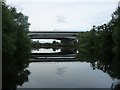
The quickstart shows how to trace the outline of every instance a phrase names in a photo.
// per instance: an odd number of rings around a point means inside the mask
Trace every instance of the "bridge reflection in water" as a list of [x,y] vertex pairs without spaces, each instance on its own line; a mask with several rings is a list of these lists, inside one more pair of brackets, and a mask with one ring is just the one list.
[[31,53],[31,58],[28,60],[31,62],[59,62],[74,61],[78,61],[77,57],[76,59],[77,54],[77,50],[76,50],[72,48],[63,47],[58,50],[59,51],[52,49],[54,50],[50,52],[50,49],[46,49],[46,51],[41,53],[41,51],[39,50],[35,52],[35,51],[34,49]]

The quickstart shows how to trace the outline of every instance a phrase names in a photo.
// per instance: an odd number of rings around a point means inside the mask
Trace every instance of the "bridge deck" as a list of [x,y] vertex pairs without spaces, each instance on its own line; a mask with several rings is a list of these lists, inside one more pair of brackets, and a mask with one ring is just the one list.
[[32,56],[31,57],[29,60],[31,62],[59,62],[72,61],[79,61],[76,59],[76,55],[78,54],[66,54],[58,53],[54,54],[50,53],[40,53],[42,54],[38,53],[31,53]]
[[44,59],[41,58],[39,59],[29,59],[29,62],[63,62],[76,61],[80,61],[78,59],[74,58],[69,59],[63,58],[62,59],[56,58],[45,58],[47,59],[43,58]]
[[82,31],[80,31],[29,31],[29,33],[78,33]]
[[29,35],[31,39],[63,39],[67,38],[72,39],[76,39],[77,35],[78,32],[74,31],[68,31],[70,32],[64,31],[33,31],[35,32],[32,31],[27,34]]

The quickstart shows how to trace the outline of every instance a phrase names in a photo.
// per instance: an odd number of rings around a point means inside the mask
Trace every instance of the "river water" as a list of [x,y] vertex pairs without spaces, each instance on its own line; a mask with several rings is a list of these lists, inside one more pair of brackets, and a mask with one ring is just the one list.
[[[111,88],[112,85],[120,81],[119,80],[119,79],[114,76],[110,75],[112,74],[108,72],[110,71],[111,72],[113,71],[108,68],[110,67],[109,65],[101,64],[99,60],[98,60],[91,62],[91,61],[86,59],[82,60],[80,58],[76,58],[78,53],[76,50],[72,50],[68,49],[68,50],[62,48],[58,49],[54,49],[50,48],[49,49],[43,48],[39,48],[41,49],[33,50],[32,49],[32,54],[34,54],[32,58],[32,60],[27,68],[31,73],[30,74],[28,77],[28,81],[26,82],[22,85],[20,86],[19,84],[18,88]],[[43,61],[40,61],[41,60]]]

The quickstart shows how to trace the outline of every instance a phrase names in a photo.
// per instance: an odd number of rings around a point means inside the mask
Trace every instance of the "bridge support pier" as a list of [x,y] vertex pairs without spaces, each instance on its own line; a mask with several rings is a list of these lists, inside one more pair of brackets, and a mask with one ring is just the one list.
[[61,44],[64,45],[75,45],[76,43],[76,39],[69,39],[63,38],[65,39],[61,39]]

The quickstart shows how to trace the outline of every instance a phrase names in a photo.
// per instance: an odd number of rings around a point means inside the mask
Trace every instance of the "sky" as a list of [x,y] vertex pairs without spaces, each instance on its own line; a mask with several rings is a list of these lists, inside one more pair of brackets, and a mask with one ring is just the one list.
[[94,25],[98,26],[108,22],[111,18],[111,14],[114,12],[117,7],[118,3],[119,0],[81,0],[7,0],[7,4],[11,5],[16,7],[18,12],[21,12],[29,17],[29,18],[28,22],[31,24],[30,27],[30,31],[89,31],[92,27]]

